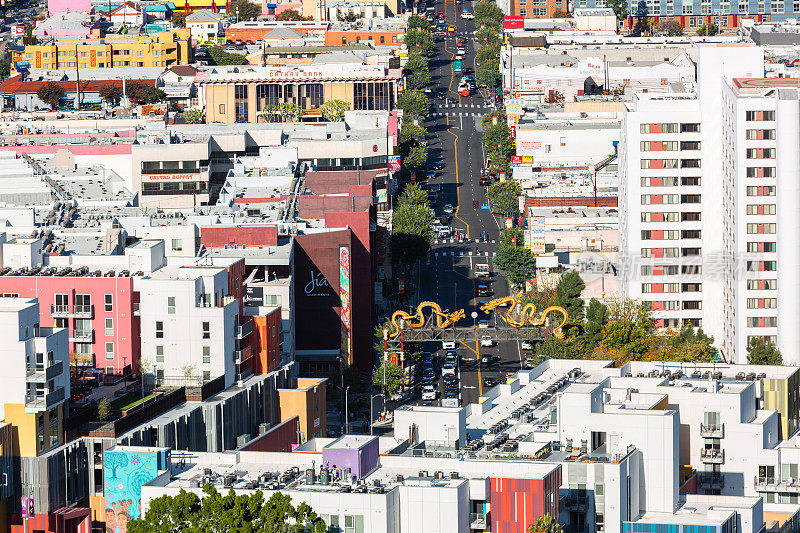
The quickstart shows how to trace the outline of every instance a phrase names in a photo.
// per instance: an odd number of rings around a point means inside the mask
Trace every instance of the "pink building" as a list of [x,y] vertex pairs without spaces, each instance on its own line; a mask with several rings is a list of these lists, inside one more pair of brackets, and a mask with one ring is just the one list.
[[5,296],[36,297],[39,303],[41,326],[68,328],[72,364],[104,370],[108,373],[121,374],[125,366],[130,365],[133,372],[137,374],[140,352],[138,304],[139,295],[133,291],[133,279],[129,277],[56,276],[20,276],[6,275],[0,277],[0,293]]
[[56,13],[71,12],[76,12],[89,13],[92,9],[90,0],[48,0],[48,14],[51,16]]

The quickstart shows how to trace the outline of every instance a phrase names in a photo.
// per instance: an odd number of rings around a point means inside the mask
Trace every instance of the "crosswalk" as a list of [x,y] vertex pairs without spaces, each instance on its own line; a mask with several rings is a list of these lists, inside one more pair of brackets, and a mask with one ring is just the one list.
[[441,104],[435,104],[436,108],[456,108],[465,109],[470,108],[474,109],[475,108],[489,110],[493,108],[480,104],[468,104],[446,103]]
[[483,113],[461,113],[451,112],[453,113],[447,112],[449,113],[431,113],[427,116],[431,118],[442,117],[474,117],[483,116]]
[[477,257],[494,257],[497,253],[493,251],[470,251],[468,252],[452,251],[449,252],[434,252],[434,257],[468,257],[472,256]]
[[[473,239],[468,239],[464,241],[459,241],[454,238],[449,239],[434,239],[433,242],[435,244],[463,244],[465,243],[478,242]],[[492,240],[490,241],[484,241],[487,242],[496,243],[496,240]]]

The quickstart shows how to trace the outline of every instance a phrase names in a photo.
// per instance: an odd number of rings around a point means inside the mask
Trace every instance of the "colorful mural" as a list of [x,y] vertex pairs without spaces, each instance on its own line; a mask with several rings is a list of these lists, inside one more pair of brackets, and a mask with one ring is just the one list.
[[106,521],[106,533],[126,533],[128,522],[139,517],[141,513],[141,487],[155,478],[160,470],[166,469],[167,457],[167,451],[140,452],[116,451],[108,450],[104,454]]

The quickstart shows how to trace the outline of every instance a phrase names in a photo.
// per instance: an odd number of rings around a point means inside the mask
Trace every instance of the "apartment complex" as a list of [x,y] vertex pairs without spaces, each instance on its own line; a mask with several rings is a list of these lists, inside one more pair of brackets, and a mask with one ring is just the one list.
[[168,67],[188,63],[191,57],[191,30],[183,28],[158,33],[154,36],[144,36],[108,35],[104,37],[68,38],[58,38],[47,41],[42,40],[36,44],[26,45],[24,50],[12,52],[12,74],[20,73],[18,69],[56,70],[63,69],[154,67]]
[[[756,336],[778,344],[787,360],[795,361],[796,296],[798,260],[791,250],[781,251],[777,245],[779,235],[793,241],[795,224],[790,217],[796,197],[794,181],[777,179],[781,171],[792,175],[798,135],[797,127],[789,123],[792,105],[798,106],[791,81],[763,79],[763,50],[752,47],[700,47],[699,82],[697,89],[683,85],[682,91],[661,95],[639,95],[625,109],[622,138],[620,213],[623,294],[649,302],[658,326],[676,328],[685,324],[700,327],[713,336],[725,360],[745,362],[748,339]],[[784,282],[786,287],[780,294],[776,288]],[[787,121],[780,121],[779,105]],[[779,204],[789,201],[782,214]]]

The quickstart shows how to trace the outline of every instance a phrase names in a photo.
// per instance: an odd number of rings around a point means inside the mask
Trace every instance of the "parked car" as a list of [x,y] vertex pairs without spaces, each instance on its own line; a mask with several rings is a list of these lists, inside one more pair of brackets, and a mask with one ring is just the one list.
[[441,184],[437,183],[433,183],[429,185],[429,192],[432,193],[437,193],[441,191]]
[[456,367],[455,363],[451,362],[445,362],[443,366],[442,367],[442,373],[443,377],[446,375],[455,375],[456,371]]
[[480,346],[485,347],[489,347],[493,346],[494,342],[490,335],[485,335],[480,338]]
[[478,328],[483,329],[487,329],[489,326],[489,321],[484,319],[478,321]]
[[435,388],[431,385],[425,385],[422,390],[422,400],[435,400],[437,396],[437,392]]
[[443,212],[447,214],[452,214],[454,213],[454,209],[452,205],[450,204],[445,204],[443,208]]

